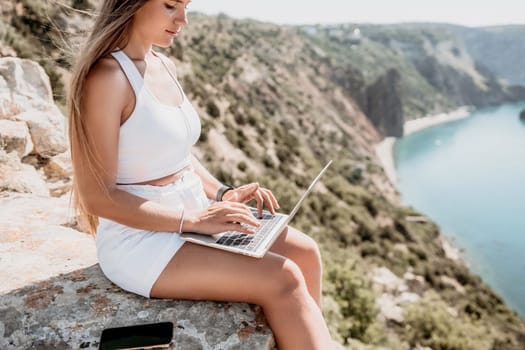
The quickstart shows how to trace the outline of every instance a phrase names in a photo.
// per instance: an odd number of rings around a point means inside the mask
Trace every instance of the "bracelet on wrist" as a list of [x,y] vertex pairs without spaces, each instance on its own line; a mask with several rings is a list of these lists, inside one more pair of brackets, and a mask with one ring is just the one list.
[[184,220],[184,213],[185,215],[184,207],[182,207],[182,210],[180,218],[180,222],[178,232],[180,234],[182,233],[182,229]]
[[215,200],[218,202],[223,200],[222,199],[224,195],[227,191],[235,189],[231,186],[225,185],[223,185],[218,189]]

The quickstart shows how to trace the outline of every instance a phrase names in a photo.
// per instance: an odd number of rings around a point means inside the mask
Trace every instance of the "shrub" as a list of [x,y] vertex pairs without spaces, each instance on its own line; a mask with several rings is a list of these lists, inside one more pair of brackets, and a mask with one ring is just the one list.
[[242,161],[240,161],[237,165],[237,167],[239,170],[244,172],[247,168],[247,166],[246,162]]
[[344,262],[336,261],[332,261],[325,264],[326,276],[329,282],[328,292],[338,305],[342,316],[342,321],[339,323],[338,330],[345,340],[347,337],[362,339],[370,325],[374,322],[377,312],[375,304],[375,299],[368,281],[364,279],[363,275],[355,270],[350,259]]
[[221,112],[219,108],[216,103],[212,100],[210,98],[206,104],[206,110],[209,115],[214,118],[218,118],[221,116]]
[[421,346],[429,347],[435,350],[472,350],[489,349],[492,342],[490,333],[478,325],[473,324],[470,319],[461,315],[457,317],[449,310],[448,305],[443,302],[435,292],[425,294],[425,295],[419,302],[409,305],[405,310],[405,321],[408,326],[404,330],[406,333],[407,339],[412,347]]

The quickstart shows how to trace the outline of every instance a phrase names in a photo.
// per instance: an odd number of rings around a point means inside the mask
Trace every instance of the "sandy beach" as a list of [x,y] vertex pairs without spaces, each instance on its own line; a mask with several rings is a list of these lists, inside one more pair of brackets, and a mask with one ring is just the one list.
[[[404,135],[408,135],[419,131],[429,127],[465,118],[471,115],[473,108],[470,106],[462,106],[455,110],[447,113],[442,113],[408,121],[404,123]],[[384,169],[387,176],[393,185],[395,186],[397,182],[397,178],[393,150],[395,142],[398,139],[394,137],[386,137],[384,140],[376,145],[375,150],[380,162]]]
[[455,110],[447,113],[442,113],[412,120],[410,120],[404,123],[404,135],[408,135],[426,128],[436,125],[453,121],[462,119],[467,117],[473,112],[473,107],[469,106],[462,106]]

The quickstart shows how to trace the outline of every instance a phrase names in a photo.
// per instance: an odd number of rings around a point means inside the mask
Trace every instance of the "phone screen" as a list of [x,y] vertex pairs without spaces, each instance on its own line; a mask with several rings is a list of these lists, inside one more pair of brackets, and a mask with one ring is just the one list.
[[101,336],[99,349],[102,350],[127,349],[166,346],[170,344],[173,336],[173,322],[162,322],[160,323],[139,325],[104,329]]

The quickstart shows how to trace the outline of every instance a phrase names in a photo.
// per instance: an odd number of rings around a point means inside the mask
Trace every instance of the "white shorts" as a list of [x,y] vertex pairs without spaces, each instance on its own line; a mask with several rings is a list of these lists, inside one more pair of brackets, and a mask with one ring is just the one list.
[[[100,217],[97,229],[96,241],[97,253],[100,267],[107,278],[123,289],[149,298],[151,289],[161,273],[174,255],[182,246],[184,242],[176,232],[169,232],[149,231],[133,228],[105,218]],[[185,216],[204,209],[209,205],[209,201],[205,194],[200,177],[191,170],[183,174],[181,178],[174,182],[164,186],[142,185],[117,185],[117,188],[146,199],[177,208],[184,206]]]

